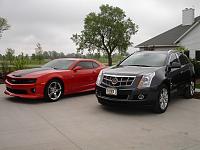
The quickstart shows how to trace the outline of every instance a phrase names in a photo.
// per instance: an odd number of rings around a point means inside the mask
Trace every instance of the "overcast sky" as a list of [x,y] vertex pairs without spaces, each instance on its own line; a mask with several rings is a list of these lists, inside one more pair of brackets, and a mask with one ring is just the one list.
[[[139,30],[132,40],[134,44],[134,46],[177,25],[181,24],[182,19],[181,15],[184,8],[189,7],[195,8],[195,17],[200,15],[200,0],[0,0],[0,16],[6,18],[11,26],[10,30],[4,32],[3,36],[0,40],[0,53],[4,53],[6,48],[11,48],[15,49],[17,54],[22,52],[30,54],[34,53],[34,51],[37,42],[41,43],[44,50],[55,50],[59,52],[63,51],[66,55],[66,53],[76,52],[75,44],[71,41],[70,37],[75,33],[79,33],[83,28],[83,22],[86,15],[91,12],[99,12],[99,6],[103,4],[108,4],[113,6],[117,6],[123,9],[128,17],[129,17],[139,26]],[[129,48],[129,52],[131,52],[135,49],[133,48]]]

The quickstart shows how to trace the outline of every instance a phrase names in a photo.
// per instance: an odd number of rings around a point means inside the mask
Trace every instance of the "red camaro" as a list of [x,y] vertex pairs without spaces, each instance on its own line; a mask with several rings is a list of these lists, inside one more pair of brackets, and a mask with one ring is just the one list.
[[8,74],[5,82],[6,86],[5,94],[12,96],[24,98],[33,98],[31,99],[39,98],[43,98],[47,99],[51,101],[57,101],[62,95],[67,94],[82,92],[93,90],[95,90],[96,82],[97,77],[99,73],[105,66],[95,60],[89,59],[61,58],[63,59],[56,59],[47,63],[40,68],[28,69],[16,71]]

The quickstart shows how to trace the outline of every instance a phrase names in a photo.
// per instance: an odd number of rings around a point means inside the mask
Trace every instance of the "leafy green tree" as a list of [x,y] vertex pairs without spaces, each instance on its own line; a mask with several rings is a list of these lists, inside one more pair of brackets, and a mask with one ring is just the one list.
[[62,52],[60,52],[59,55],[60,58],[64,58],[65,56],[66,55]]
[[44,51],[43,54],[44,59],[48,59],[50,57],[48,52],[46,51]]
[[5,53],[6,60],[8,60],[11,65],[13,60],[14,60],[15,56],[14,57],[15,51],[16,50],[9,48],[6,49],[6,55]]
[[74,34],[71,38],[76,45],[78,46],[77,51],[82,53],[84,49],[86,49],[90,52],[94,52],[94,50],[98,51],[102,51],[102,52],[107,54],[108,58],[108,66],[112,65],[112,56],[113,52],[117,51],[121,53],[125,53],[127,51],[128,47],[132,45],[131,38],[131,36],[135,34],[138,30],[138,26],[129,18],[126,18],[125,12],[121,9],[119,7],[115,7],[107,5],[104,5],[100,6],[100,13],[95,13],[93,12],[87,15],[84,21],[84,30],[79,34]]
[[6,56],[2,56],[0,63],[1,69],[0,68],[1,71],[0,72],[2,73],[2,77],[5,78],[5,75],[10,71],[9,68],[10,70],[8,62],[5,57]]
[[10,27],[10,25],[8,25],[7,20],[1,17],[0,18],[0,39],[2,36],[3,31],[8,30]]
[[188,49],[182,46],[180,46],[176,48],[176,50],[181,52],[184,53],[186,51],[188,51]]
[[14,64],[12,65],[14,65],[16,70],[23,69],[24,69],[29,62],[29,58],[28,60],[27,56],[28,55],[24,56],[24,53],[22,53],[16,57],[14,61]]

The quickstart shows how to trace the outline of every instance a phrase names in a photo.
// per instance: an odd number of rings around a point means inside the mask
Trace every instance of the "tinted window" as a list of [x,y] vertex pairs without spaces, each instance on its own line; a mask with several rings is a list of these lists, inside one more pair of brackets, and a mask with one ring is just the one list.
[[47,68],[62,69],[66,70],[67,69],[69,68],[74,61],[74,60],[59,59],[54,59],[56,60],[53,60],[42,66],[42,67]]
[[92,69],[93,67],[93,66],[92,62],[88,61],[81,61],[83,62],[79,62],[76,66],[79,66],[83,68],[84,69]]
[[150,52],[142,51],[144,52],[137,52],[130,56],[126,59],[119,65],[124,66],[145,66],[156,67],[163,66],[165,63],[167,55],[166,53],[162,53]]
[[94,62],[93,62],[93,68],[96,68],[100,66],[96,63]]
[[179,61],[176,55],[177,54],[172,53],[170,56],[170,61],[169,59],[170,64],[174,62],[180,63],[179,62]]
[[188,58],[184,55],[182,53],[179,57],[179,58],[181,65],[184,65],[189,63],[189,62]]
[[195,53],[196,55],[195,54],[196,58],[195,56],[196,60],[200,61],[200,51],[198,49]]

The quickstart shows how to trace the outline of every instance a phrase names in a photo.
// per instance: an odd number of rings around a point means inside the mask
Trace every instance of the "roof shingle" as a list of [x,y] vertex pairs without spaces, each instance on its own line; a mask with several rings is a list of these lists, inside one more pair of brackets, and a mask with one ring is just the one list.
[[[180,37],[188,30],[193,26],[193,24],[191,25],[187,25],[185,26],[181,25],[177,26],[174,28],[167,31],[152,38],[136,46],[137,47],[141,47],[156,46],[156,45],[163,46],[161,45],[165,46],[174,45],[174,42]],[[198,21],[200,21],[200,16],[199,16],[195,18],[195,22],[194,23],[196,23]]]

